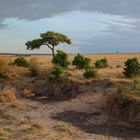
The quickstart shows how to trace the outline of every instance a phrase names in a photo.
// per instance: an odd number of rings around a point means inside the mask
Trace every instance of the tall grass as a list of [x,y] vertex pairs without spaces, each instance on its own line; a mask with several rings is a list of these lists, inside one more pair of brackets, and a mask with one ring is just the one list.
[[5,78],[6,77],[10,77],[8,76],[12,73],[11,64],[10,66],[11,59],[8,57],[0,57],[0,77]]

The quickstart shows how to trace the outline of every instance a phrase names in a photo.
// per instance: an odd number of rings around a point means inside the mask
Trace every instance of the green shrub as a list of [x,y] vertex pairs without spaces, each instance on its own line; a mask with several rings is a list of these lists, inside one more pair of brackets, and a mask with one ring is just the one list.
[[87,68],[84,73],[83,76],[87,79],[97,78],[98,76],[98,71],[96,69],[92,68]]
[[39,69],[41,69],[39,63],[36,58],[32,58],[30,61],[29,70],[31,74],[31,76],[38,76],[39,75],[41,70]]
[[60,78],[63,73],[63,68],[60,66],[55,66],[52,72],[52,73],[55,77],[56,78]]
[[29,66],[29,62],[23,57],[19,57],[15,59],[13,63],[13,64],[18,66],[19,67],[28,67]]
[[95,64],[96,68],[104,68],[108,67],[108,60],[106,58],[102,58],[104,59],[97,60]]
[[73,59],[72,65],[75,65],[77,69],[81,69],[88,68],[90,66],[91,60],[88,58],[87,58],[80,54],[78,54],[74,57],[74,61]]
[[68,60],[68,56],[65,52],[58,50],[56,55],[54,57],[52,61],[52,63],[57,64],[55,65],[59,65],[64,68],[67,68],[69,64],[70,64]]
[[124,71],[123,74],[127,77],[134,77],[140,75],[140,65],[137,58],[132,58],[128,59],[125,63]]

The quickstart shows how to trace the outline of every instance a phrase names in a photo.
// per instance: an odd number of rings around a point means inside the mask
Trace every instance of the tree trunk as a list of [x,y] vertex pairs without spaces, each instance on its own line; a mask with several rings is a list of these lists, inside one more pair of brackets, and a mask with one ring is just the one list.
[[54,46],[52,49],[52,53],[53,57],[53,59],[55,55]]
[[44,45],[47,45],[50,50],[51,48],[53,59],[55,55],[55,53],[54,46],[52,44],[52,47],[47,44]]

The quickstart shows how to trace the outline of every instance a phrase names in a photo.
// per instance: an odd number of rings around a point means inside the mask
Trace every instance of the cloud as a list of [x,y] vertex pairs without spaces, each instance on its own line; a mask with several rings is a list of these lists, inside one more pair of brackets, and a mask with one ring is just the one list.
[[[123,47],[125,52],[127,46],[131,50],[137,50],[139,42],[140,30],[140,0],[0,0],[0,29],[7,27],[6,22],[5,24],[5,19],[14,18],[22,22],[21,26],[24,26],[25,21],[38,20],[65,14],[69,12],[76,11],[87,11],[86,15],[80,16],[74,13],[75,17],[74,18],[70,17],[64,18],[66,16],[62,16],[61,20],[64,24],[63,23],[60,29],[60,25],[55,22],[58,22],[58,16],[53,22],[53,28],[63,30],[67,33],[70,33],[74,39],[78,42],[75,46],[81,46],[78,51],[88,52],[97,52],[105,51],[109,52],[110,50],[115,51],[122,50]],[[94,15],[95,13],[98,17],[92,20],[90,14]],[[12,27],[17,26],[17,22],[12,22]],[[81,19],[80,24],[76,26],[77,20]],[[46,21],[44,27],[48,26],[48,21]],[[72,22],[76,28],[72,29]],[[91,37],[91,39],[87,40],[87,36]],[[80,37],[81,39],[80,41],[75,37]],[[104,51],[104,46],[106,43],[106,50]],[[69,22],[66,27],[65,21]],[[108,18],[102,21],[101,18]],[[97,22],[98,26],[93,25]],[[83,19],[84,16],[88,19]],[[39,30],[41,25],[38,25]],[[110,16],[114,17],[113,20]],[[33,27],[29,28],[30,31]],[[8,36],[7,32],[4,33]],[[35,26],[31,21],[31,24]],[[64,30],[64,26],[67,28]],[[8,31],[13,29],[10,28]],[[103,13],[100,15],[98,14]],[[69,18],[70,20],[66,19]],[[16,30],[17,33],[17,27]],[[51,26],[52,28],[52,23]],[[3,37],[3,32],[2,35]]]
[[0,0],[0,17],[3,19],[7,18],[11,18],[16,17],[20,19],[25,19],[30,20],[44,18],[53,16],[58,14],[67,12],[72,11],[80,10],[85,11],[95,11],[99,12],[104,13],[115,15],[129,16],[135,18],[140,18],[140,10],[139,6],[140,4],[140,0],[68,0],[70,1],[62,0],[16,0]]
[[118,52],[122,53],[131,52],[140,52],[140,48],[139,46],[140,42],[139,38],[140,34],[140,27],[132,27],[132,29],[130,29],[130,26],[127,30],[125,26],[122,26],[118,24],[105,24],[109,27],[102,31],[105,35],[104,36],[96,37],[91,37],[90,39],[82,40],[84,42],[81,42],[80,46],[81,46],[79,50],[82,53],[113,53]]

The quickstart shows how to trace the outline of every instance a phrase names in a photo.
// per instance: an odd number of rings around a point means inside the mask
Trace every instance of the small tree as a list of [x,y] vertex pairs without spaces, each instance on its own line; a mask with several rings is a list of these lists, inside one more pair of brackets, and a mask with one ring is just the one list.
[[42,46],[46,46],[50,49],[51,49],[53,57],[55,56],[55,47],[59,45],[61,43],[65,43],[70,44],[72,43],[70,39],[65,35],[55,32],[51,31],[48,31],[48,32],[40,34],[40,38],[39,39],[35,39],[31,41],[29,41],[26,43],[27,49],[33,50],[34,49],[38,49]]
[[83,69],[89,67],[90,65],[91,60],[88,58],[87,58],[80,54],[77,54],[74,58],[73,62],[71,63],[76,66],[77,69]]
[[139,75],[140,75],[140,65],[137,58],[131,58],[129,59],[125,62],[124,74],[123,72],[123,74],[127,77],[133,77]]
[[68,56],[65,52],[58,50],[57,53],[53,58],[52,63],[57,64],[55,65],[60,65],[61,67],[66,68],[70,63],[68,61]]

